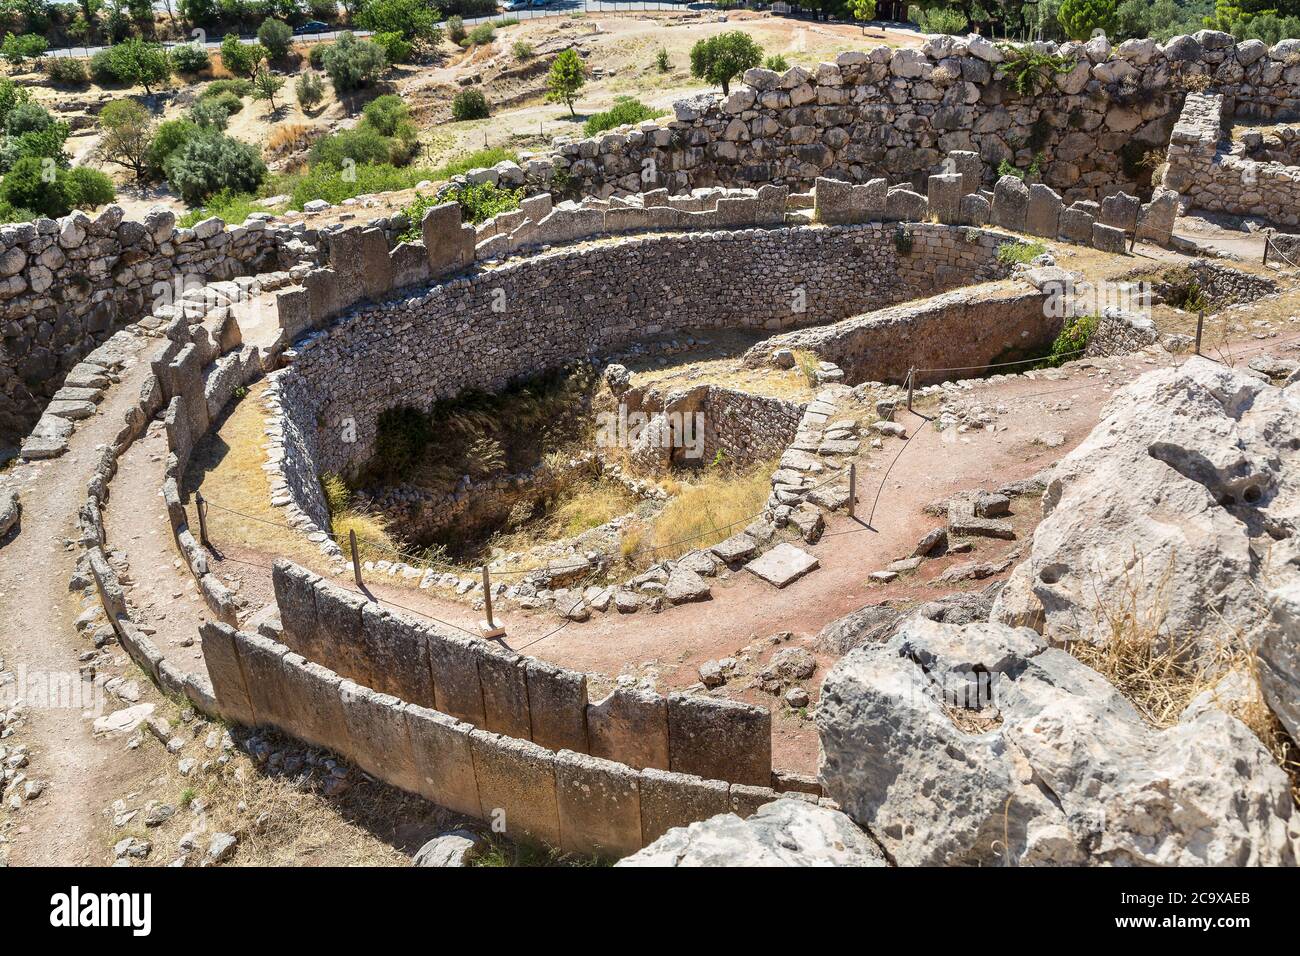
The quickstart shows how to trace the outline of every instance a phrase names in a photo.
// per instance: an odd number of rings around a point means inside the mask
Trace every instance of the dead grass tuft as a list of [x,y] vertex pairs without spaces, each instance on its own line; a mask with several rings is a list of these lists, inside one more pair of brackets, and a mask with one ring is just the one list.
[[267,138],[265,148],[267,155],[273,157],[295,152],[305,148],[318,137],[310,125],[298,123],[282,123],[272,127]]

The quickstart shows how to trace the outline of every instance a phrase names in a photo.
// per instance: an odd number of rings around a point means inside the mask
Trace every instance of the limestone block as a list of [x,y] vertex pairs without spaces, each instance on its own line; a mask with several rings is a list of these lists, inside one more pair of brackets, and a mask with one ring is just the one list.
[[404,701],[430,707],[436,704],[429,662],[429,638],[423,625],[381,608],[378,604],[367,603],[362,610],[362,632],[366,656],[369,660],[374,689],[382,693],[391,694]]
[[432,277],[440,277],[465,270],[474,263],[475,232],[472,225],[462,223],[459,203],[449,202],[432,207],[426,211],[421,227]]
[[368,602],[363,595],[343,589],[322,581],[315,588],[318,625],[318,638],[312,659],[324,664],[347,678],[372,687],[373,681],[371,662],[367,655],[362,623],[362,610]]
[[430,262],[426,251],[422,244],[412,244],[403,242],[398,244],[389,254],[393,288],[398,289],[409,286],[422,285],[428,282],[431,276]]
[[610,859],[633,853],[644,845],[641,826],[641,812],[638,773],[625,765],[567,750],[558,753],[554,762],[561,847],[566,852],[597,856]]
[[351,744],[350,757],[361,769],[374,776],[411,793],[419,793],[421,788],[421,773],[415,759],[404,705],[399,698],[343,680],[337,689],[348,737]]
[[1094,248],[1104,251],[1119,254],[1125,254],[1127,247],[1127,239],[1125,233],[1120,229],[1094,222],[1092,229],[1092,244]]
[[276,299],[277,319],[280,328],[284,330],[286,340],[291,342],[312,326],[313,322],[310,305],[310,297],[306,288],[293,288],[277,293]]
[[1020,178],[1009,175],[1001,176],[995,185],[993,208],[993,224],[1009,231],[1025,232],[1029,200],[1029,189]]
[[314,269],[304,277],[303,284],[307,291],[311,318],[311,325],[319,328],[337,313],[336,278],[334,272],[328,269]]
[[948,153],[948,158],[952,165],[951,171],[958,173],[962,178],[962,195],[977,193],[982,184],[983,162],[977,152],[965,150],[953,150]]
[[897,188],[887,191],[884,216],[884,221],[905,221],[912,222],[925,220],[928,215],[928,204],[926,197],[905,188]]
[[359,301],[367,298],[363,256],[363,226],[353,226],[329,236],[329,264],[335,276],[335,301],[337,309],[344,310]]
[[530,709],[524,657],[489,642],[482,642],[477,660],[484,710],[483,729],[526,740],[531,739]]
[[560,836],[554,754],[532,743],[474,729],[469,734],[480,801],[480,818],[500,822],[508,839],[559,846]]
[[1053,190],[1044,184],[1036,183],[1029,186],[1029,196],[1024,231],[1032,235],[1055,239],[1058,234],[1059,217],[1063,204],[1060,196]]
[[670,829],[687,826],[691,823],[732,811],[728,784],[721,780],[706,780],[698,777],[650,768],[640,770],[639,781],[642,837],[646,844],[654,841]]
[[1060,238],[1066,241],[1078,244],[1090,244],[1092,240],[1092,230],[1094,223],[1094,217],[1085,211],[1074,207],[1062,210],[1058,224]]
[[1120,192],[1105,198],[1102,202],[1099,220],[1103,225],[1115,227],[1123,231],[1131,231],[1136,229],[1141,203],[1137,197]]
[[992,206],[988,199],[976,193],[969,193],[961,197],[960,206],[960,218],[963,223],[972,226],[983,226],[989,223],[992,215]]
[[[731,805],[731,811],[743,819],[750,816],[763,806],[781,797],[773,789],[766,787],[742,784],[729,784],[729,801]],[[787,797],[793,796],[787,793]]]
[[931,175],[928,179],[928,191],[927,198],[930,212],[937,217],[940,223],[951,225],[958,225],[962,223],[960,211],[963,181],[959,173]]
[[663,697],[647,691],[630,688],[617,688],[602,701],[588,705],[586,715],[590,754],[626,764],[635,768],[651,767],[670,770],[667,704]]
[[582,753],[589,752],[586,721],[586,710],[588,702],[586,675],[534,658],[528,658],[525,666],[531,725],[531,739],[542,746],[555,751],[566,749]]
[[307,742],[346,755],[351,755],[352,749],[347,730],[340,693],[341,678],[335,673],[319,664],[307,661],[300,655],[290,652],[283,656],[283,684],[286,697],[282,705],[284,723],[280,725],[286,732]]
[[255,634],[236,632],[235,642],[254,718],[253,725],[278,727],[292,733],[293,724],[290,719],[289,698],[285,681],[283,657],[289,652],[284,645]]
[[1139,241],[1152,242],[1162,246],[1169,244],[1179,205],[1179,195],[1175,191],[1162,187],[1157,187],[1153,192],[1152,200],[1142,206],[1137,227],[1137,237]]
[[283,643],[291,650],[311,660],[323,661],[319,624],[316,608],[315,591],[321,580],[317,575],[280,557],[273,562],[272,582],[281,622]]
[[363,231],[360,237],[360,267],[365,297],[373,301],[380,301],[393,290],[395,273],[390,257],[387,240],[383,231],[377,228],[370,228]]
[[453,811],[477,817],[481,811],[470,740],[471,726],[450,716],[428,708],[408,704],[404,710],[417,775],[416,790],[421,796]]
[[690,694],[673,694],[668,697],[668,712],[670,769],[674,772],[761,786],[767,786],[771,780],[771,715],[767,710],[738,702]]
[[429,629],[429,657],[437,710],[478,727],[484,726],[484,702],[479,678],[478,659],[479,654],[478,643],[472,639]]
[[235,643],[236,635],[235,629],[219,622],[207,621],[200,626],[201,645],[205,666],[210,679],[216,703],[222,717],[234,723],[250,726],[256,725],[257,721],[245,682]]

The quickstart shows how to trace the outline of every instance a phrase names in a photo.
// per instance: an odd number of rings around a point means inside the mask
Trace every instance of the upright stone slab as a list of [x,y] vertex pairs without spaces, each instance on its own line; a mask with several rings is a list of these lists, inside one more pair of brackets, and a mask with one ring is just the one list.
[[534,658],[528,658],[525,666],[531,725],[531,739],[545,748],[556,751],[567,749],[582,753],[589,752],[586,721],[586,710],[588,703],[586,675]]
[[885,220],[887,197],[889,189],[888,180],[884,178],[877,178],[868,181],[865,185],[855,186],[856,194],[862,197],[860,201],[861,213],[865,222],[877,222]]
[[690,774],[709,779],[724,779],[737,783],[765,786],[771,783],[771,715],[767,710],[739,702],[689,694],[673,694],[668,697],[670,768],[673,772]]
[[637,769],[648,767],[669,770],[669,744],[666,699],[654,693],[632,688],[616,688],[608,697],[587,707],[587,733],[591,754],[628,765]]
[[366,283],[364,273],[362,226],[352,226],[329,235],[329,264],[335,275],[335,302],[338,309],[343,310],[366,298]]
[[615,859],[634,852],[643,846],[638,772],[624,765],[564,749],[555,756],[555,773],[561,848],[567,852]]
[[435,278],[462,271],[473,264],[476,237],[474,227],[469,224],[462,224],[460,205],[455,202],[448,202],[433,207],[426,211],[421,227],[430,266],[431,276]]
[[283,558],[277,558],[273,563],[272,584],[281,622],[281,640],[290,649],[310,660],[322,661],[319,625],[316,609],[315,590],[322,580],[317,575]]
[[201,646],[204,660],[216,703],[222,717],[234,723],[252,727],[258,723],[248,692],[236,647],[236,633],[234,628],[218,622],[206,621],[200,627]]
[[253,725],[277,727],[292,734],[292,722],[288,719],[292,712],[289,695],[285,684],[283,659],[288,652],[284,645],[255,634],[236,632],[235,644],[254,717]]
[[1099,220],[1102,224],[1116,228],[1122,231],[1130,232],[1136,229],[1141,206],[1140,200],[1134,196],[1119,192],[1103,199]]
[[313,325],[310,304],[310,297],[306,288],[293,288],[276,293],[277,322],[283,330],[286,341],[292,342]]
[[640,792],[642,837],[647,845],[657,839],[669,830],[731,811],[728,783],[721,780],[707,780],[693,776],[648,768],[640,771]]
[[365,297],[378,303],[394,289],[394,268],[390,256],[387,239],[383,231],[377,228],[368,228],[362,232],[360,239],[360,253],[361,273]]
[[473,728],[468,724],[432,709],[408,704],[404,710],[417,775],[416,792],[433,802],[459,813],[478,817],[482,809],[476,779],[470,737]]
[[319,328],[338,312],[336,289],[337,277],[331,269],[313,269],[303,278],[303,285],[308,295],[312,327]]
[[428,637],[424,625],[382,608],[378,604],[367,603],[362,612],[362,630],[366,656],[371,661],[372,688],[382,693],[393,695],[404,701],[430,707],[436,704],[428,654]]
[[500,822],[508,839],[557,846],[561,843],[555,772],[555,755],[533,743],[478,730],[469,733],[480,802],[480,819]]
[[953,150],[946,155],[952,164],[952,171],[962,176],[962,195],[977,193],[981,187],[984,164],[977,152],[964,150]]
[[298,654],[288,653],[283,656],[285,700],[282,728],[288,733],[317,746],[351,757],[353,750],[347,730],[340,694],[341,679],[336,673],[316,663],[307,661]]
[[[761,807],[782,797],[771,788],[742,784],[730,784],[729,789],[729,799],[732,812],[743,819],[749,817]],[[793,797],[792,793],[783,796]]]
[[884,220],[889,221],[901,221],[916,222],[925,220],[928,216],[928,204],[926,197],[905,188],[895,188],[888,191],[886,198]]
[[393,288],[398,289],[410,286],[427,284],[431,276],[430,264],[426,249],[421,245],[402,242],[390,252],[390,266],[393,277]]
[[961,197],[960,206],[960,218],[964,224],[972,226],[983,226],[989,223],[992,213],[991,203],[982,195],[975,193],[969,193]]
[[363,609],[368,602],[364,595],[342,589],[323,581],[316,586],[316,604],[319,629],[318,652],[312,659],[324,664],[342,676],[368,686],[374,686],[374,677],[363,631],[362,618]]
[[511,737],[527,740],[532,739],[528,690],[524,659],[516,653],[484,641],[477,658],[484,709],[484,729]]
[[1120,229],[1095,222],[1092,229],[1092,246],[1099,250],[1117,254],[1124,254],[1127,249],[1127,238],[1124,232]]
[[1157,187],[1153,192],[1152,200],[1142,206],[1137,227],[1137,237],[1139,241],[1150,242],[1166,247],[1171,240],[1173,227],[1177,216],[1180,200],[1179,194],[1175,191],[1164,187]]
[[484,704],[479,675],[478,662],[479,650],[476,641],[430,628],[429,633],[429,658],[437,710],[478,727],[484,727]]
[[1068,242],[1087,245],[1091,243],[1094,217],[1084,210],[1072,207],[1062,210],[1058,224],[1060,238]]
[[1007,230],[1017,232],[1025,232],[1029,200],[1029,189],[1020,178],[1010,175],[1001,176],[995,185],[992,220],[994,225]]
[[814,218],[819,222],[830,225],[856,222],[852,205],[853,187],[851,183],[826,177],[818,177],[815,182],[814,191]]
[[1032,235],[1053,239],[1057,238],[1060,213],[1063,207],[1061,197],[1047,185],[1036,183],[1029,186],[1029,199],[1026,216],[1025,231]]
[[351,744],[350,757],[363,771],[411,793],[420,793],[422,776],[415,759],[404,704],[397,697],[372,690],[349,681],[339,683],[338,693],[348,738]]
[[940,223],[951,225],[958,225],[962,222],[960,212],[962,193],[962,176],[956,173],[931,175],[928,179],[928,202],[930,213],[937,217]]

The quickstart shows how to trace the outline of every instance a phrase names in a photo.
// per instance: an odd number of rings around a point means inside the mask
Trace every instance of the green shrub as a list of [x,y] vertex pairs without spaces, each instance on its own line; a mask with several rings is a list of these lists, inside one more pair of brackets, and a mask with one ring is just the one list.
[[94,82],[100,85],[115,84],[119,82],[112,61],[111,48],[99,51],[91,57],[89,71]]
[[141,85],[147,94],[168,79],[172,71],[172,60],[161,45],[133,38],[102,50],[92,57],[90,69],[92,78],[102,85],[110,84]]
[[27,214],[55,218],[66,215],[74,208],[90,208],[111,201],[114,195],[111,180],[102,173],[82,167],[73,170],[55,168],[53,182],[49,181],[48,168],[40,157],[28,156],[18,160],[0,183],[0,204],[8,215],[16,215],[18,210]]
[[205,103],[215,107],[226,113],[227,117],[240,112],[244,106],[240,97],[233,92],[228,91],[212,97],[201,97],[199,103]]
[[1056,55],[1037,52],[1027,47],[1020,47],[1007,43],[999,43],[998,48],[1003,52],[1004,60],[998,65],[995,76],[1009,80],[1012,88],[1021,96],[1035,96],[1044,90],[1050,82],[1053,75],[1067,73],[1073,68],[1074,61]]
[[266,57],[267,51],[260,43],[246,44],[242,42],[237,34],[229,33],[223,38],[220,48],[222,64],[225,69],[239,77],[250,78]]
[[463,90],[454,96],[452,104],[452,115],[454,120],[461,121],[486,118],[491,114],[486,98],[480,90]]
[[384,163],[389,159],[390,147],[388,139],[372,128],[363,124],[353,129],[341,131],[318,140],[310,150],[310,161],[313,165],[322,163],[337,168],[343,168],[347,160],[358,165]]
[[467,32],[463,23],[463,19],[459,16],[452,16],[446,22],[446,34],[450,40],[458,45],[467,38]]
[[518,162],[518,154],[502,147],[493,147],[475,151],[448,162],[432,171],[426,178],[432,181],[444,181],[473,169],[491,167],[503,161]]
[[737,30],[722,33],[697,42],[690,53],[692,75],[713,84],[720,85],[725,96],[729,91],[730,81],[746,70],[762,63],[762,49],[747,33]]
[[463,218],[467,221],[478,224],[500,213],[517,209],[524,196],[524,189],[503,189],[490,183],[471,184],[467,183],[452,189],[443,201],[454,200],[461,206]]
[[[231,113],[228,103],[217,97],[200,97],[190,108],[187,115],[194,124],[201,128],[214,128],[218,130],[225,130]],[[242,106],[236,96],[235,103]]]
[[787,59],[781,54],[771,54],[765,58],[763,64],[764,68],[780,73],[784,73],[790,69],[790,65]]
[[292,30],[288,24],[276,19],[267,19],[262,23],[257,32],[257,40],[266,51],[268,58],[272,60],[279,60],[287,55],[292,45],[293,35]]
[[386,94],[371,101],[363,108],[363,121],[383,136],[392,136],[396,134],[399,126],[409,118],[409,110],[402,98],[394,94]]
[[335,204],[359,195],[410,189],[420,182],[432,178],[430,170],[419,168],[398,168],[388,164],[360,165],[353,169],[344,171],[326,164],[322,164],[310,168],[305,175],[280,178],[273,187],[275,193],[287,193],[291,195],[290,208],[300,211],[308,201],[319,199]]
[[24,88],[19,86],[13,81],[7,78],[0,78],[0,128],[7,120],[8,115],[17,104],[30,101],[30,93]]
[[967,24],[966,17],[958,10],[942,7],[936,7],[920,11],[917,21],[923,33],[932,34],[962,35],[966,32]]
[[19,35],[7,32],[0,46],[0,55],[15,65],[20,65],[29,59],[38,59],[44,55],[48,48],[48,43],[44,36],[30,33]]
[[312,109],[320,103],[324,96],[323,86],[318,75],[313,70],[302,73],[296,82],[295,90],[298,103],[304,111]]
[[110,177],[100,171],[82,166],[77,166],[67,171],[68,191],[70,202],[73,208],[89,209],[108,204],[115,198],[115,188]]
[[620,126],[636,123],[666,115],[667,110],[658,110],[645,105],[633,97],[624,96],[616,98],[614,106],[610,110],[594,114],[584,124],[584,134],[590,136]]
[[520,40],[514,43],[512,47],[512,53],[516,60],[523,61],[533,58],[535,54],[534,47],[528,41]]
[[1039,242],[1006,242],[998,246],[997,253],[997,258],[999,262],[1007,264],[1026,264],[1047,252],[1046,246]]
[[168,181],[188,205],[196,205],[215,193],[227,190],[233,193],[254,191],[266,175],[266,168],[256,148],[211,130],[199,130],[168,156],[164,164]]
[[39,132],[47,129],[54,125],[54,118],[44,107],[35,102],[27,101],[15,105],[8,113],[5,119],[4,129],[9,136],[16,137],[29,132]]
[[482,23],[470,30],[466,38],[469,45],[485,45],[492,42],[495,36],[495,29],[491,23]]
[[1097,327],[1099,319],[1097,315],[1078,316],[1068,320],[1054,341],[1045,364],[1051,367],[1059,367],[1068,361],[1078,358],[1087,347]]
[[160,174],[165,174],[166,160],[186,142],[200,133],[199,127],[189,119],[175,119],[161,123],[155,133],[148,152],[150,166]]
[[383,51],[387,63],[394,65],[409,62],[413,51],[413,45],[405,39],[401,33],[392,31],[374,34],[374,41]]
[[241,78],[222,79],[209,82],[199,94],[203,97],[214,97],[229,93],[241,98],[250,95],[252,91],[252,84],[250,80]]
[[174,69],[181,74],[192,75],[200,73],[210,68],[211,63],[210,56],[206,48],[196,43],[185,43],[172,48],[169,55]]
[[46,73],[52,83],[61,85],[74,86],[86,85],[89,81],[89,75],[85,60],[72,57],[50,57],[45,63]]
[[381,75],[386,64],[384,52],[378,45],[370,41],[358,39],[351,33],[343,33],[337,42],[331,45],[322,58],[324,70],[330,77],[336,93],[341,95],[373,84]]
[[308,57],[309,64],[313,69],[320,70],[324,70],[324,61],[326,53],[333,43],[319,43],[311,46],[309,50]]
[[233,193],[226,189],[210,197],[200,206],[193,209],[178,219],[177,224],[183,228],[189,228],[201,220],[217,215],[225,222],[238,224],[246,221],[250,214],[283,211],[278,208],[269,208],[258,203],[253,195],[246,193]]

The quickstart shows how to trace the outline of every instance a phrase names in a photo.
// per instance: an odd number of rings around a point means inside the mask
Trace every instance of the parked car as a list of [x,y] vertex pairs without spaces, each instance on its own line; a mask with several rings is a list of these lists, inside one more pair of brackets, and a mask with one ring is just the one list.
[[330,31],[329,25],[321,21],[313,20],[305,23],[294,30],[294,33],[298,35],[306,35],[326,33]]
[[504,4],[504,9],[508,11],[516,11],[529,8],[531,4],[531,0],[508,0],[508,2]]

